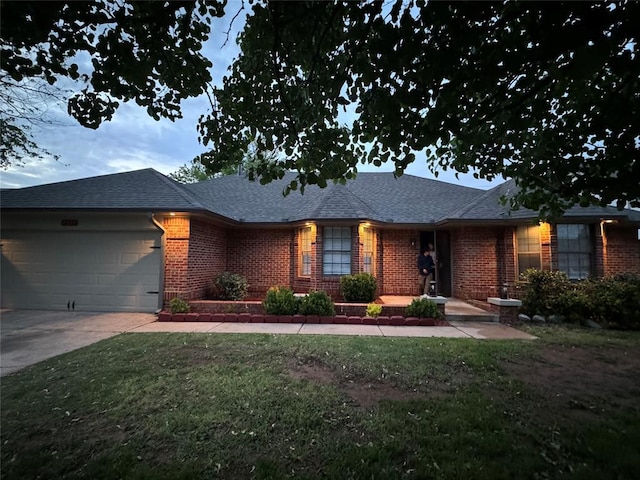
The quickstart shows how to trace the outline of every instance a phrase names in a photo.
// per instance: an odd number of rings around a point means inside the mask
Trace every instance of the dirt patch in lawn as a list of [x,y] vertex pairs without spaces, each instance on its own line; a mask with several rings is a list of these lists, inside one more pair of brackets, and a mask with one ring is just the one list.
[[323,384],[332,385],[338,388],[355,404],[366,408],[373,406],[384,400],[397,401],[414,399],[423,397],[425,395],[417,392],[404,390],[386,381],[368,382],[341,377],[337,373],[326,366],[318,363],[310,363],[306,364],[297,364],[288,370],[288,375],[297,380],[307,380]]
[[598,347],[550,347],[541,351],[537,358],[520,358],[504,361],[501,365],[507,374],[516,378],[531,388],[542,408],[536,409],[538,415],[552,416],[554,420],[564,419],[573,421],[599,414],[612,409],[638,409],[638,398],[640,398],[640,355],[625,349]]
[[[558,421],[566,420],[573,421],[600,414],[611,409],[640,409],[638,402],[640,395],[640,355],[626,349],[599,347],[553,347],[541,349],[535,357],[524,356],[503,360],[500,365],[505,377],[514,379],[528,386],[529,402],[520,397],[524,410],[536,411],[541,420]],[[371,407],[384,400],[407,400],[423,398],[427,396],[452,394],[458,389],[474,382],[473,372],[456,372],[448,382],[431,382],[426,392],[423,387],[418,391],[407,390],[382,379],[372,382],[352,376],[346,378],[322,363],[312,363],[289,365],[288,374],[294,379],[310,381],[335,386],[356,404],[365,407]],[[487,385],[489,396],[509,402],[503,395]]]

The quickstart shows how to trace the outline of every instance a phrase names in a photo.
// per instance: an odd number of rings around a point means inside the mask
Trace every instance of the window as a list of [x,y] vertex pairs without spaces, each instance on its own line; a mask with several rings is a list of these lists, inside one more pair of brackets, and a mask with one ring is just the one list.
[[519,226],[516,233],[518,265],[518,272],[521,273],[530,268],[541,269],[540,242],[540,229],[538,225],[533,225],[531,226]]
[[373,230],[367,226],[363,226],[361,229],[360,240],[362,244],[362,271],[366,273],[373,274],[374,272],[374,261],[375,239]]
[[305,277],[309,277],[311,273],[312,238],[312,229],[310,225],[299,230],[299,238],[298,242],[299,248],[299,275]]
[[323,275],[346,275],[351,273],[351,227],[325,227],[323,231]]
[[591,271],[593,247],[593,242],[591,229],[588,225],[578,224],[558,224],[556,228],[558,247],[558,269],[566,273],[571,280],[578,280],[586,278],[590,275]]

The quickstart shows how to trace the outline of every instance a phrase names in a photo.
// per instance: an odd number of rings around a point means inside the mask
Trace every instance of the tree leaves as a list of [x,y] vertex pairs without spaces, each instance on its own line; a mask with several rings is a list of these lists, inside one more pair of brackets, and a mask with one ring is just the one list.
[[[208,39],[210,18],[223,15],[224,0],[206,2],[141,2],[125,0],[118,2],[103,0],[95,2],[48,2],[40,3],[5,1],[0,3],[2,74],[7,74],[17,81],[33,78],[41,78],[54,85],[62,76],[78,81],[80,92],[69,99],[68,112],[84,126],[95,129],[104,121],[110,120],[121,102],[132,101],[146,108],[151,117],[175,119],[181,117],[180,104],[183,99],[198,96],[209,90],[211,62],[201,54],[202,43]],[[81,52],[91,58],[91,63],[80,67],[75,60]],[[18,129],[23,127],[12,122],[1,109],[0,116]]]
[[[248,174],[264,183],[283,176],[286,170],[298,171],[295,188],[353,178],[360,163],[393,163],[401,175],[421,151],[434,173],[441,167],[474,172],[481,178],[514,178],[520,190],[511,205],[540,209],[544,215],[557,214],[573,204],[640,204],[640,40],[640,4],[636,2],[581,2],[545,4],[525,2],[478,3],[414,2],[254,2],[239,41],[242,52],[234,61],[221,89],[209,88],[211,62],[202,56],[200,48],[209,35],[209,19],[222,15],[226,2],[112,2],[105,0],[94,2],[1,2],[2,72],[17,80],[38,77],[54,83],[61,75],[79,80],[81,93],[70,99],[69,112],[90,129],[111,118],[120,102],[136,101],[154,118],[179,118],[181,100],[208,92],[212,111],[203,116],[197,130],[202,143],[211,149],[197,159],[213,172],[239,164],[254,140],[258,161]],[[92,64],[87,73],[73,63],[79,51],[91,56]]]
[[[534,207],[551,216],[574,204],[606,204],[618,200],[640,204],[640,188],[632,178],[640,178],[639,83],[638,29],[640,6],[635,2],[539,4],[509,2],[481,4],[429,2],[418,7],[397,0],[384,10],[379,2],[333,3],[256,4],[241,36],[241,52],[218,95],[219,109],[215,127],[203,133],[216,150],[225,150],[233,141],[232,132],[257,131],[288,155],[272,167],[297,169],[300,185],[326,179],[344,179],[357,171],[357,164],[393,161],[400,175],[422,150],[431,168],[452,168],[461,173],[474,169],[481,178],[503,177],[514,178],[521,190],[513,206]],[[340,115],[337,106],[347,107],[347,122]]]

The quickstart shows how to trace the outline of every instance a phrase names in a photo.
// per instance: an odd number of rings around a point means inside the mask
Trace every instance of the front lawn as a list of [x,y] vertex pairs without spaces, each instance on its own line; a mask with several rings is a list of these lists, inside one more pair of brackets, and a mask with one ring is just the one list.
[[466,479],[535,478],[615,479],[636,478],[640,465],[640,334],[547,327],[528,330],[541,338],[535,341],[496,341],[463,339],[199,334],[125,334],[39,364],[24,371],[1,379],[1,478],[175,479],[180,478],[333,478],[340,479],[447,478]]

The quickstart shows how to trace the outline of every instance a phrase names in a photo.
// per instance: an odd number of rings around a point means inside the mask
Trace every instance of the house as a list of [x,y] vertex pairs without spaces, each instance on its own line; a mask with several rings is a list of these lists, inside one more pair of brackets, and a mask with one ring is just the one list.
[[1,192],[2,308],[63,309],[106,311],[155,311],[176,295],[188,300],[206,298],[213,277],[226,270],[246,276],[252,296],[260,298],[271,285],[287,285],[299,293],[322,288],[339,301],[339,277],[349,273],[370,272],[378,279],[379,295],[419,295],[415,257],[428,242],[435,243],[440,263],[438,289],[445,296],[481,301],[498,294],[502,284],[514,285],[521,271],[531,267],[566,271],[572,279],[640,271],[640,211],[594,207],[570,209],[558,224],[537,223],[535,212],[522,210],[510,213],[497,200],[515,188],[510,180],[488,191],[407,175],[397,178],[390,173],[362,173],[345,185],[332,183],[324,189],[313,186],[285,197],[281,193],[293,174],[263,186],[240,176],[226,176],[191,185],[179,184],[152,169],[140,170]]

